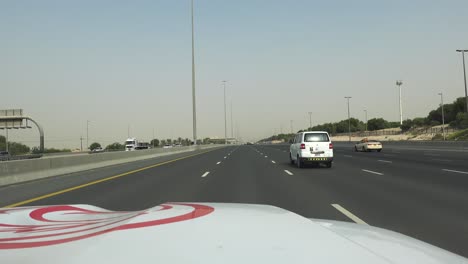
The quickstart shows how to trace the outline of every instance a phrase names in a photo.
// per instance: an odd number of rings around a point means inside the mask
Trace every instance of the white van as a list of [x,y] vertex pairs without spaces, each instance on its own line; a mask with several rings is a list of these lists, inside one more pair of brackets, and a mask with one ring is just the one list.
[[296,134],[296,135],[290,147],[290,160],[291,164],[296,164],[300,168],[307,163],[318,164],[322,163],[325,164],[327,168],[331,168],[333,159],[333,145],[330,138],[328,133],[324,131],[307,131]]

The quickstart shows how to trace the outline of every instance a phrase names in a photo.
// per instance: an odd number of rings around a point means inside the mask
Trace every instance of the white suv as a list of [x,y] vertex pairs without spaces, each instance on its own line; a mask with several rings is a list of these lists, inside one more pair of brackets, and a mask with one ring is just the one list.
[[331,168],[333,159],[333,145],[331,141],[328,133],[323,131],[307,131],[296,134],[295,138],[290,147],[290,160],[291,164],[296,164],[300,168],[307,163],[312,163],[317,164],[321,163],[325,164],[329,168]]

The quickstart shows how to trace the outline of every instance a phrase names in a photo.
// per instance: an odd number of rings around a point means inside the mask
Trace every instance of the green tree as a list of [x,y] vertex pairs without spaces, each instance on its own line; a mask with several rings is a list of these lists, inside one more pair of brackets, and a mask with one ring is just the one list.
[[[444,115],[445,123],[450,123],[454,122],[457,118],[458,113],[464,113],[465,99],[462,97],[456,99],[453,103],[448,104],[444,104]],[[427,124],[429,124],[433,121],[437,121],[438,123],[442,123],[442,108],[440,105],[437,109],[430,111],[427,117]]]
[[210,138],[206,137],[208,138],[204,138],[203,140],[203,144],[209,144],[210,142]]
[[178,137],[177,142],[180,144],[182,144],[182,138],[180,137]]
[[161,146],[165,146],[166,144],[166,140],[161,140],[160,144],[161,142]]
[[121,144],[117,142],[110,144],[104,148],[109,151],[118,151],[123,150],[125,149],[125,145]]
[[413,121],[410,119],[405,120],[403,121],[401,126],[400,127],[402,131],[407,131],[413,127]]
[[91,144],[89,148],[91,150],[93,150],[97,148],[101,147],[101,144],[97,142],[95,142]]
[[389,121],[388,126],[388,128],[396,128],[400,127],[400,122]]
[[167,139],[166,142],[166,144],[172,145],[172,139]]
[[10,154],[13,155],[19,155],[26,154],[30,152],[30,148],[27,146],[23,144],[15,142],[9,142],[8,145],[8,149]]
[[374,118],[369,120],[368,121],[368,130],[371,131],[377,130],[384,129],[389,127],[389,125],[388,121],[387,121],[382,118]]
[[[13,142],[8,142],[8,150],[11,155],[20,155],[30,153],[30,148],[27,146],[21,143]],[[4,136],[0,136],[0,150],[6,150],[6,137]]]
[[154,140],[151,140],[150,144],[153,146],[158,147],[160,143],[161,142],[157,139],[152,139]]
[[0,136],[0,150],[2,151],[6,150],[6,137],[4,136]]
[[414,118],[412,121],[414,126],[419,127],[426,125],[428,122],[427,123],[427,118],[423,118],[419,117],[418,118]]
[[454,122],[454,126],[461,129],[468,128],[468,113],[459,112],[456,117],[456,118]]

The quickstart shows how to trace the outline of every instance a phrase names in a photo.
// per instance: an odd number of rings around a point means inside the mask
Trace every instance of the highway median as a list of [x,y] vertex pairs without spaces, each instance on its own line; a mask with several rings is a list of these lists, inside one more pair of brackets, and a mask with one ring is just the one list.
[[83,155],[57,156],[44,157],[37,159],[8,161],[0,163],[0,186],[15,184],[30,181],[56,176],[82,171],[120,164],[148,159],[180,153],[189,152],[200,150],[222,147],[224,145],[203,145],[199,146],[178,147],[170,148],[158,148],[146,150],[112,152]]

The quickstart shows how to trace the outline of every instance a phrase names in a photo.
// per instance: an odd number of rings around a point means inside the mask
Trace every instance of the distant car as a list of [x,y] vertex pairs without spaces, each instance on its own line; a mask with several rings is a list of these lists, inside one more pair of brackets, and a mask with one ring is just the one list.
[[0,161],[9,160],[11,157],[10,153],[6,151],[0,151]]
[[163,146],[164,149],[171,148],[174,146],[167,144]]
[[357,152],[358,151],[369,152],[374,150],[380,152],[381,152],[383,147],[381,143],[375,140],[369,140],[365,138],[355,144],[354,150]]
[[91,150],[92,153],[97,153],[104,152],[104,149],[101,147],[97,147]]
[[322,163],[326,165],[327,168],[331,168],[333,159],[333,145],[330,138],[328,133],[323,131],[308,131],[296,134],[296,135],[290,147],[290,163],[295,164],[300,168],[307,163],[318,164]]
[[182,145],[180,144],[175,144],[175,147],[182,147]]

